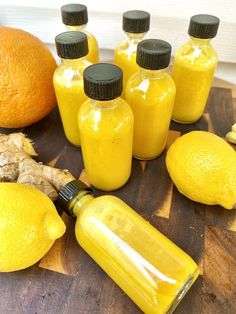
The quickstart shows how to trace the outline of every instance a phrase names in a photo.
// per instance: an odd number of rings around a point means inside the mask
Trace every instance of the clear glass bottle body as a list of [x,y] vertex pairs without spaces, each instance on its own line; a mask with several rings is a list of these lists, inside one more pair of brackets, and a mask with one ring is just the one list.
[[124,185],[127,181],[131,172],[132,151],[133,131],[133,114],[131,109],[127,103],[121,98],[119,97],[115,99],[107,101],[98,101],[90,99],[83,104],[79,112],[78,121],[81,139],[81,145],[85,169],[91,184],[97,188],[102,190],[109,191],[117,189]]
[[78,126],[77,119],[78,112],[80,107],[86,99],[88,99],[84,92],[83,85],[83,71],[92,63],[88,62],[84,57],[77,59],[62,59],[62,62],[55,71],[53,78],[53,82],[58,105],[63,126],[65,134],[67,138],[72,144],[76,146],[80,146],[80,138]]
[[184,252],[145,220],[119,198],[109,195],[99,197],[94,199],[92,195],[79,194],[71,201],[70,206],[77,218],[75,230],[77,240],[82,247],[120,287],[142,310],[145,314],[157,314],[172,313],[180,301],[196,279],[199,273],[198,267],[192,259]]
[[138,159],[147,160],[155,158],[161,154],[165,147],[168,135],[170,122],[175,98],[175,85],[173,79],[167,74],[165,70],[150,70],[139,68],[139,71],[130,78],[127,83],[125,95],[125,98],[132,109],[134,114],[134,128],[133,151],[133,156]]
[[139,68],[137,64],[136,63],[136,56],[137,46],[139,42],[145,38],[146,33],[125,33],[126,35],[126,39],[121,42],[116,48],[114,54],[114,63],[122,69],[123,73],[123,81],[124,87],[122,95],[123,98],[125,98],[125,87],[128,80],[131,76],[139,70]]
[[202,39],[191,37],[189,38],[191,39],[178,50],[175,57],[172,76],[176,85],[176,95],[174,108],[172,117],[174,121],[182,123],[192,123],[198,120],[201,116],[205,108],[218,60],[217,55],[214,49],[211,45],[209,39]]
[[86,30],[86,25],[82,25],[74,26],[66,25],[67,30],[70,31],[78,31],[82,32],[86,34],[88,39],[89,52],[86,57],[86,59],[92,63],[98,63],[99,61],[99,52],[98,43],[95,37],[91,33]]

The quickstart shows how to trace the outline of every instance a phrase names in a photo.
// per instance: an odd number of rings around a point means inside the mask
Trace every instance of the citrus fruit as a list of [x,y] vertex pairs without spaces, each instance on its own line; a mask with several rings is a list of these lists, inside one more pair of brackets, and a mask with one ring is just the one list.
[[180,192],[189,198],[195,201],[211,205],[217,204],[231,210],[236,204],[236,153],[232,147],[223,139],[213,133],[202,131],[193,131],[182,136],[173,143],[167,153],[166,160],[167,169],[174,183]]
[[7,272],[14,271],[26,268],[32,265],[42,258],[46,254],[53,244],[56,239],[62,236],[65,231],[65,225],[58,214],[54,205],[50,199],[44,194],[38,190],[28,186],[15,183],[0,183],[0,272]]
[[51,53],[44,43],[34,36],[22,30],[1,26],[0,29],[0,115],[0,127],[13,128],[25,127],[38,121],[47,115],[54,107],[56,103],[52,80],[53,74],[56,67],[56,63]]

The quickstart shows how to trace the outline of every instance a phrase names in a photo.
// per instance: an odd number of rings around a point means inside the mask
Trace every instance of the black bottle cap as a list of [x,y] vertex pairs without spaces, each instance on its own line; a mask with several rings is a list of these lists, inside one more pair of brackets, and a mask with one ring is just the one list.
[[74,59],[83,57],[87,55],[89,50],[88,47],[88,42],[87,35],[81,32],[69,31],[71,32],[65,32],[60,34],[56,36],[55,40],[57,52],[58,56],[65,59]]
[[68,4],[61,7],[62,22],[66,25],[74,26],[78,25],[82,25],[87,24],[88,20],[87,8],[85,5],[79,4]]
[[67,184],[59,191],[57,200],[59,204],[65,212],[71,216],[74,216],[71,208],[70,210],[68,206],[70,202],[79,192],[83,191],[88,192],[85,194],[92,194],[92,189],[82,182],[83,181],[77,180],[73,180]]
[[146,69],[157,70],[165,68],[169,66],[171,55],[171,45],[167,42],[162,40],[156,39],[147,39],[142,41],[138,44],[137,49],[136,61],[139,66]]
[[198,38],[206,39],[213,38],[216,36],[220,21],[218,17],[210,15],[204,14],[198,14],[200,15],[195,15],[191,17],[188,32],[189,35]]
[[84,91],[87,96],[93,99],[100,100],[111,100],[116,98],[120,96],[122,92],[123,86],[123,74],[122,70],[118,67],[112,64],[104,63],[100,63],[89,66],[85,69],[83,77],[84,77]]
[[150,26],[150,15],[149,13],[145,11],[136,10],[133,10],[123,13],[123,29],[125,32],[136,33],[143,33],[148,31]]

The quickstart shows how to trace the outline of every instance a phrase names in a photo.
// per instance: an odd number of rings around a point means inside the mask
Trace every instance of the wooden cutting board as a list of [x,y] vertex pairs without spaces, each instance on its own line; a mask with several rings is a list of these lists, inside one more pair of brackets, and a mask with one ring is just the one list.
[[[158,159],[147,162],[133,161],[132,173],[129,182],[121,189],[113,193],[121,198],[151,223],[190,255],[198,263],[202,273],[194,285],[174,313],[195,314],[205,313],[220,314],[236,314],[236,210],[229,211],[217,206],[208,206],[193,202],[181,195],[173,185],[166,170],[164,152]],[[0,313],[7,314],[55,314],[67,313],[72,314],[137,314],[141,312],[134,304],[79,246],[74,238],[74,220],[64,214],[62,216],[67,225],[67,231],[64,237],[58,240],[48,254],[36,265],[28,269],[13,273],[0,273]],[[68,168],[76,177],[80,177],[86,181],[80,150],[70,145],[64,136],[57,108],[46,118],[37,124],[22,130],[34,141],[36,150],[40,154],[36,159],[60,168]],[[182,134],[194,130],[208,130],[224,137],[236,119],[236,106],[232,99],[232,90],[228,88],[213,87],[209,98],[206,112],[200,121],[192,125],[180,125],[172,122],[168,143],[168,147],[173,140]],[[95,189],[95,195],[104,194]],[[222,86],[223,82],[215,82]],[[6,130],[0,132],[11,132]]]

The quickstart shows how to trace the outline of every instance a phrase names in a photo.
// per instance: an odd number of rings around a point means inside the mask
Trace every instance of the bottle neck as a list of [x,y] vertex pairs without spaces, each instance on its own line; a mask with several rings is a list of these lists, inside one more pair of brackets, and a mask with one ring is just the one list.
[[115,108],[118,104],[118,101],[119,97],[111,100],[102,100],[102,101],[100,100],[90,99],[90,102],[93,107],[100,110],[105,109],[111,109]]
[[140,72],[141,76],[145,79],[158,79],[163,77],[165,73],[165,70],[163,69],[157,70],[153,70],[142,68],[140,66]]
[[81,191],[70,201],[69,206],[69,211],[74,214],[73,215],[77,217],[84,208],[87,203],[94,199],[94,196],[87,191],[83,190],[84,191]]
[[83,64],[86,60],[86,56],[83,57],[75,59],[65,59],[61,58],[61,64],[62,64],[67,67],[73,68],[77,67],[76,68],[81,65],[83,65]]
[[82,24],[84,25],[66,25],[66,29],[69,31],[77,31],[86,32],[86,28],[87,24]]
[[190,37],[190,43],[195,46],[207,46],[211,44],[211,42],[210,44],[211,39],[206,39],[198,38],[191,36]]
[[145,35],[148,33],[144,32],[146,33],[133,33],[125,32],[125,35],[128,42],[133,43],[139,42],[144,39]]

